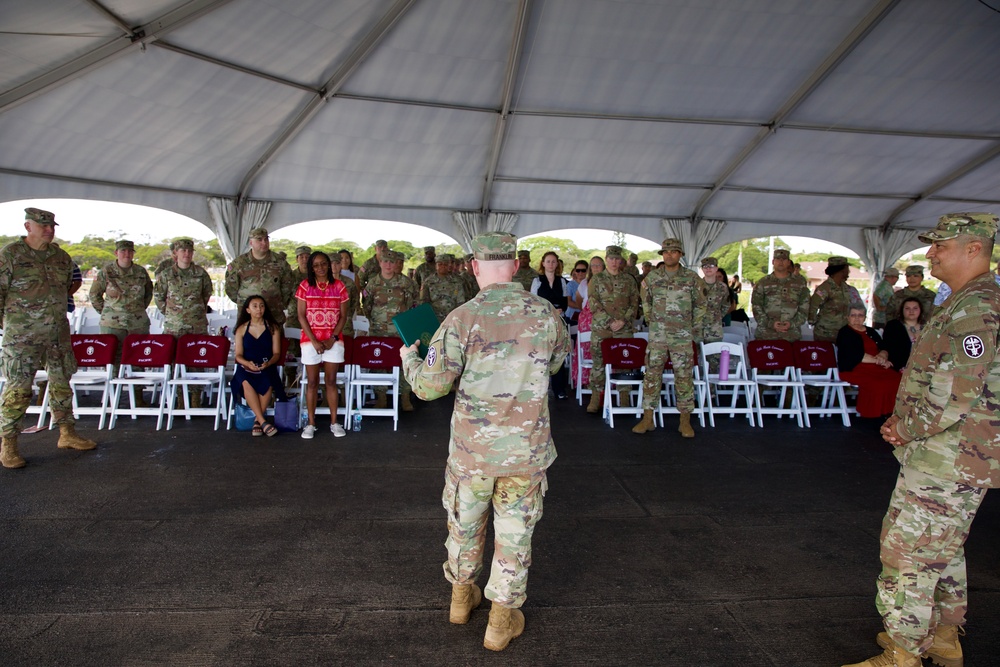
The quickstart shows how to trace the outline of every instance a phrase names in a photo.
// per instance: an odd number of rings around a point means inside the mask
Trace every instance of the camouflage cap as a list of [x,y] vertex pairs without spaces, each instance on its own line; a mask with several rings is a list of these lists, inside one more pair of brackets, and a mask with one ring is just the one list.
[[180,249],[185,249],[194,250],[194,245],[193,240],[189,238],[180,238],[174,240],[171,244],[170,249],[172,251]]
[[530,251],[528,250],[521,250],[517,251],[517,257],[520,258],[525,258],[530,259]]
[[135,251],[134,243],[130,240],[118,240],[115,245],[115,250],[126,250]]
[[900,271],[896,267],[892,266],[883,271],[883,275],[890,275],[896,277],[900,276]]
[[610,245],[606,247],[605,255],[605,259],[616,258],[623,259],[623,250],[620,246],[614,245]]
[[454,255],[447,253],[437,255],[436,260],[437,263],[448,263],[454,261]]
[[679,251],[683,255],[684,253],[682,245],[680,240],[676,238],[666,238],[661,244],[661,253],[668,251]]
[[471,253],[469,253],[464,256],[463,261],[468,262],[474,259],[474,255]]
[[249,234],[249,238],[253,239],[257,239],[268,238],[269,236],[268,230],[262,227],[258,227],[250,230]]
[[402,262],[406,260],[404,253],[400,251],[389,251],[393,258],[397,262]]
[[630,253],[629,255],[629,259],[634,262],[638,260],[638,255],[635,253]]
[[382,248],[387,248],[388,246],[387,242],[384,239],[380,239],[375,242],[375,247],[377,248],[381,247]]
[[311,255],[312,251],[311,247],[304,245],[298,246],[295,250],[295,256],[297,257],[304,254],[307,255]]
[[25,208],[25,220],[30,220],[43,225],[58,225],[52,212],[32,207],[32,208]]
[[477,236],[473,239],[472,246],[473,255],[476,260],[490,261],[503,260],[511,260],[523,253],[530,255],[527,251],[516,251],[517,238],[512,234],[505,232],[488,232]]
[[779,248],[774,250],[773,259],[790,260],[790,254],[789,249]]
[[832,256],[828,258],[828,268],[839,266],[845,266],[849,264],[847,258],[840,256]]
[[921,265],[908,265],[905,270],[905,276],[917,275],[924,276],[924,267]]
[[969,235],[984,238],[995,238],[998,227],[998,216],[991,213],[952,213],[941,217],[936,228],[917,236],[921,242],[930,243],[936,241],[952,239],[960,235]]
[[432,253],[436,250],[435,246],[427,246],[425,247],[424,248],[424,252],[427,253]]
[[718,262],[717,258],[713,257],[707,257],[701,260],[701,267],[718,267]]

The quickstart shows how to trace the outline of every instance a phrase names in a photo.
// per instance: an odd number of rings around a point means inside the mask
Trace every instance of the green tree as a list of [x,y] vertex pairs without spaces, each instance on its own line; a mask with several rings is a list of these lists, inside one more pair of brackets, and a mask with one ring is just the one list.
[[[741,281],[755,283],[771,271],[768,261],[769,240],[768,236],[749,240],[743,251],[743,274],[740,275]],[[719,261],[719,266],[725,270],[729,276],[738,273],[739,255],[742,240],[722,247],[714,255]],[[775,238],[775,248],[782,248],[790,250],[789,245],[780,239]]]

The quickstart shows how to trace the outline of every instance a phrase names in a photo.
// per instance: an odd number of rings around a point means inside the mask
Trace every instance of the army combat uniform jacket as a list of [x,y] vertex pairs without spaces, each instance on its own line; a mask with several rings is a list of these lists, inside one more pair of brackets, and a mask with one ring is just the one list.
[[108,328],[148,332],[150,324],[146,309],[152,301],[153,293],[153,284],[145,267],[134,263],[127,269],[121,268],[117,262],[111,262],[101,268],[90,289],[89,295],[93,307],[101,314],[100,326]]
[[236,304],[240,309],[247,298],[255,294],[263,297],[276,321],[282,325],[285,320],[285,309],[297,286],[293,281],[291,268],[282,254],[270,250],[268,255],[260,260],[254,259],[251,251],[234,259],[227,268],[225,278],[225,290],[228,298]]

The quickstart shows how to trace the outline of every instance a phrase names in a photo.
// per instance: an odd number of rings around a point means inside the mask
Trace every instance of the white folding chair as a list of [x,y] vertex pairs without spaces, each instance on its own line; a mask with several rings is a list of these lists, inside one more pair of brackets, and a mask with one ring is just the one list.
[[[724,342],[701,343],[699,356],[703,374],[708,387],[708,406],[710,424],[715,427],[714,413],[729,414],[731,418],[739,414],[745,414],[751,426],[755,426],[756,398],[757,394],[755,384],[749,377],[743,345]],[[730,366],[727,379],[722,379],[721,373],[710,373],[708,355],[721,354],[723,350],[727,350],[730,358]],[[719,389],[727,389],[732,392],[729,404],[723,404],[718,395]],[[738,405],[741,394],[744,399],[744,406]],[[714,402],[712,393],[717,394]]]
[[[111,383],[114,378],[114,363],[118,345],[117,337],[112,334],[102,334],[86,335],[72,334],[71,343],[77,366],[77,370],[70,379],[69,383],[72,394],[73,415],[99,415],[98,429],[103,429],[110,408],[112,389]],[[79,405],[79,393],[89,394],[97,390],[101,392],[99,405]],[[50,423],[50,428],[54,427],[54,418]]]
[[[397,428],[399,409],[400,367],[401,363],[399,349],[402,343],[398,337],[383,337],[359,336],[354,339],[353,352],[353,360],[347,396],[347,412],[345,424],[350,424],[354,414],[358,413],[363,416],[392,416],[394,432]],[[389,394],[386,408],[365,407],[365,390],[384,386]]]
[[[167,430],[172,429],[174,417],[179,415],[188,420],[193,416],[211,416],[215,418],[214,429],[218,430],[226,404],[226,370],[231,342],[226,337],[201,334],[184,334],[178,341],[173,370],[173,378],[167,383]],[[205,394],[200,407],[191,406],[189,391],[193,389]],[[177,394],[181,395],[183,405],[177,405]]]
[[[664,414],[679,414],[676,397],[676,378],[672,360],[669,356],[662,375],[662,388],[660,392],[660,399],[656,415],[660,428],[664,427]],[[692,370],[695,397],[695,409],[691,412],[698,417],[700,426],[705,427],[705,416],[709,411],[709,399],[707,383],[702,379],[699,364],[699,355],[697,347],[692,343],[694,366]]]
[[589,351],[591,336],[591,331],[581,332],[578,331],[577,336],[575,352],[577,363],[577,370],[575,379],[576,395],[579,405],[583,406],[583,395],[592,393],[589,387],[583,387],[583,369],[593,369],[593,360],[584,358],[583,353],[585,343]]
[[804,383],[804,387],[813,387],[822,391],[816,406],[806,406],[803,411],[806,426],[811,428],[810,415],[825,416],[840,415],[844,426],[850,426],[850,416],[846,401],[845,389],[851,387],[850,383],[840,380],[834,344],[829,342],[807,341],[799,341],[794,344],[794,357],[797,379]]
[[[614,414],[627,414],[639,419],[642,414],[642,406],[644,374],[644,364],[647,342],[644,338],[607,338],[602,341],[602,353],[605,364],[605,379],[603,412],[609,426],[614,427]],[[619,391],[628,391],[630,406],[621,405]]]
[[[350,383],[353,373],[353,357],[354,339],[350,336],[341,335],[341,339],[344,343],[345,351],[345,360],[338,368],[336,380],[336,384],[342,387],[341,396],[344,400],[344,406],[337,406],[337,415],[343,415],[343,425],[345,429],[349,429],[348,408],[348,393],[350,389]],[[306,393],[308,382],[306,370],[300,359],[299,368],[300,381],[299,386],[300,408],[305,407]],[[321,405],[318,399],[315,414],[330,414],[330,407]],[[320,388],[325,387],[325,372],[320,364],[318,383]]]
[[[756,384],[757,417],[759,426],[763,428],[763,415],[794,416],[799,427],[803,426],[805,402],[804,383],[798,379],[794,365],[794,351],[791,343],[783,340],[755,340],[748,344],[748,357],[751,370],[751,378]],[[776,407],[765,406],[764,398],[773,398],[776,402]],[[786,397],[790,399],[790,407],[785,407]]]
[[[173,361],[176,341],[173,336],[166,334],[131,334],[126,337],[123,347],[121,364],[118,377],[112,380],[112,394],[109,429],[115,428],[118,416],[123,415],[131,416],[133,420],[142,415],[157,415],[157,431],[161,428],[166,409],[167,386],[171,378],[171,365]],[[136,404],[135,390],[142,392],[145,387],[152,387],[152,397],[156,404],[149,407],[141,407]],[[121,406],[120,401],[123,388],[128,390],[128,406]]]

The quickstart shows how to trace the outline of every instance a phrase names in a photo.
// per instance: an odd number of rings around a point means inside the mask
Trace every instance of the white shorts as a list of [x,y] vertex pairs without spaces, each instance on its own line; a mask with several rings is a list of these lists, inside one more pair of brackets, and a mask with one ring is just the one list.
[[334,363],[343,363],[345,359],[345,347],[343,341],[337,340],[329,350],[327,350],[321,355],[316,352],[315,348],[311,342],[301,342],[301,359],[303,364],[307,366],[317,365],[323,362]]

